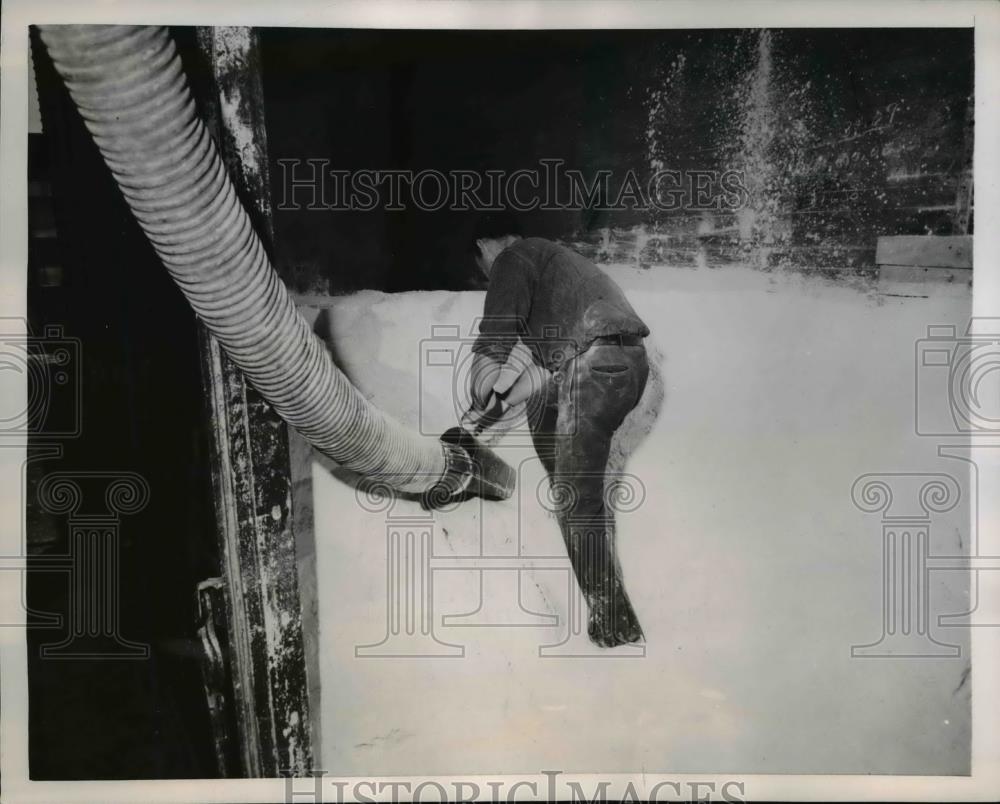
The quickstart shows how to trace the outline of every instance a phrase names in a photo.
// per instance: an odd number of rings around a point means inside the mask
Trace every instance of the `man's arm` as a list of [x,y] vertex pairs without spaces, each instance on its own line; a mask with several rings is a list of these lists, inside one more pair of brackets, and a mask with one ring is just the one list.
[[530,397],[542,391],[551,377],[551,372],[532,361],[522,372],[503,396],[505,406],[513,407],[525,401]]
[[499,362],[490,355],[484,352],[480,352],[475,354],[470,375],[470,390],[474,409],[481,410],[485,408],[489,400],[490,395],[500,375],[504,364]]
[[480,323],[478,337],[471,350],[475,353],[470,379],[470,389],[474,406],[478,409],[485,407],[500,373],[520,335],[527,332],[527,321],[531,306],[532,284],[526,267],[520,257],[509,252],[505,252],[498,257],[491,273],[490,283],[484,304],[484,316]]

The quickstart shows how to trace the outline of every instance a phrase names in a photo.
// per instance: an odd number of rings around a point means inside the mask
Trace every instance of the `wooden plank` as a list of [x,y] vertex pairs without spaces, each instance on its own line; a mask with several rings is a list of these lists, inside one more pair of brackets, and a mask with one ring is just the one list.
[[[293,516],[288,428],[206,332],[202,357],[213,439],[213,478],[227,594],[232,675],[244,775],[253,777],[304,776],[312,771],[312,746]],[[199,28],[196,36],[211,73],[205,106],[232,179],[262,238],[270,248],[273,233],[258,41],[255,31],[245,28]]]
[[967,287],[971,286],[973,273],[971,269],[965,268],[952,268],[888,265],[881,265],[879,273],[880,281],[887,282],[928,283],[943,284],[953,284]]
[[877,243],[876,262],[880,265],[911,266],[933,268],[945,268],[972,269],[972,237],[967,235],[955,236],[939,236],[905,235],[879,237]]
[[965,120],[963,131],[963,160],[962,171],[957,185],[953,226],[953,234],[964,235],[969,234],[973,211],[973,167],[974,145],[974,99],[970,96],[967,102]]
[[270,251],[274,237],[267,138],[264,108],[259,37],[253,28],[238,26],[197,27],[196,33],[199,46],[211,66],[211,90],[215,93],[208,108],[216,137],[239,196],[252,220],[255,229]]
[[213,412],[213,476],[229,609],[230,651],[236,709],[245,775],[272,778],[290,769],[300,776],[311,768],[309,717],[292,515],[287,428],[266,402],[248,386],[239,370],[212,339],[208,338],[206,349],[206,388]]

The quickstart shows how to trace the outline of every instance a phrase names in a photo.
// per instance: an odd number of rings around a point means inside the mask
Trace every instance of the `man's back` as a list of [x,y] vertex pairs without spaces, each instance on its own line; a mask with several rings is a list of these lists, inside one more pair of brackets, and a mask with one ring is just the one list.
[[568,248],[541,238],[526,238],[513,243],[497,257],[492,270],[476,351],[487,351],[502,361],[507,357],[516,334],[526,338],[537,360],[550,368],[556,368],[563,359],[584,351],[595,338],[610,335],[631,335],[645,337],[649,331],[613,280],[590,261]]

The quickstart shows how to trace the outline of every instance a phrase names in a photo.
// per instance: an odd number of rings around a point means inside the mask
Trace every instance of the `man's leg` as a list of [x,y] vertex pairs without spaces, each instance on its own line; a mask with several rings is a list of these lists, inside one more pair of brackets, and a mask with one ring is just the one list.
[[535,450],[550,480],[555,472],[556,434],[558,411],[558,387],[556,381],[548,381],[541,392],[542,396],[538,399],[532,398],[528,400],[529,425]]
[[564,539],[577,579],[590,610],[589,635],[594,643],[610,646],[639,641],[643,634],[624,587],[615,547],[615,522],[606,500],[606,471],[612,435],[639,401],[648,376],[648,365],[644,347],[596,344],[567,366],[567,376],[560,387],[553,483],[561,487],[554,496],[566,495],[569,499],[559,518]]

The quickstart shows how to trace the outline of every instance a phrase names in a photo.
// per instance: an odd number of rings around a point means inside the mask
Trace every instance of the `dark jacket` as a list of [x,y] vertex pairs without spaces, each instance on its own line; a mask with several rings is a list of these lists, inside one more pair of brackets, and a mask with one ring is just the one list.
[[501,363],[505,362],[519,336],[530,349],[536,362],[552,370],[558,369],[562,362],[587,349],[595,338],[608,335],[627,335],[648,336],[649,330],[635,312],[616,283],[593,263],[570,249],[542,238],[527,238],[512,244],[497,257],[492,269],[477,340],[473,347],[474,352],[488,354]]

